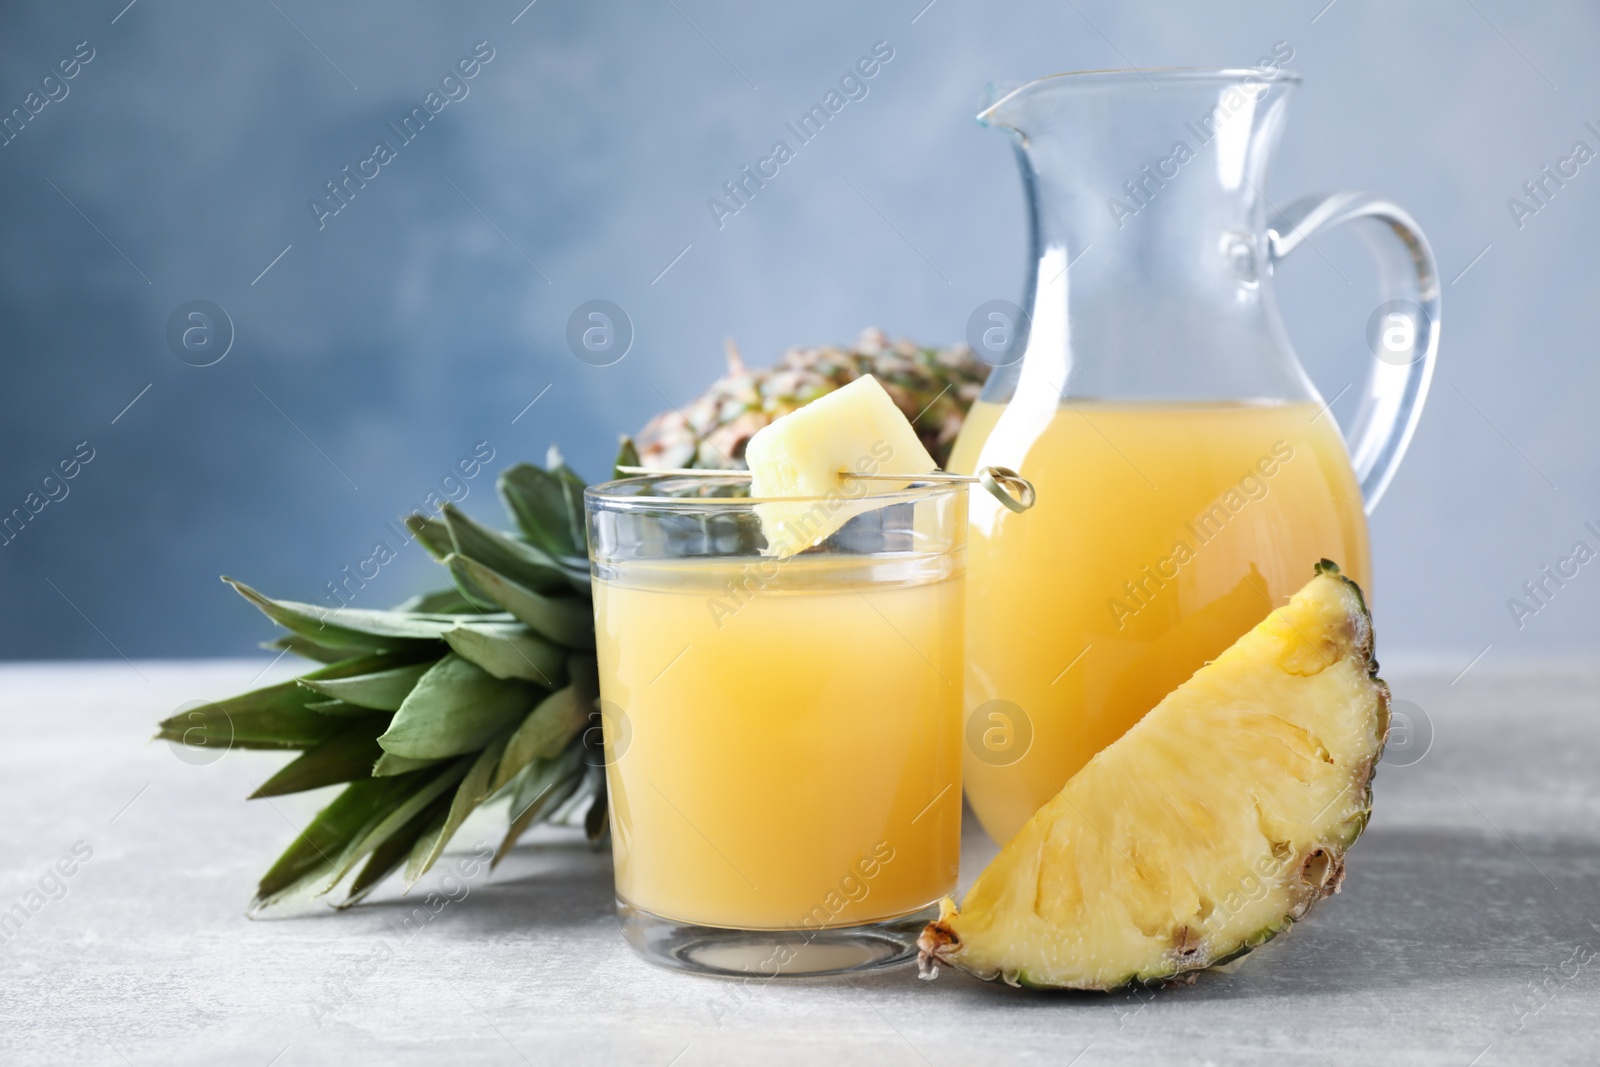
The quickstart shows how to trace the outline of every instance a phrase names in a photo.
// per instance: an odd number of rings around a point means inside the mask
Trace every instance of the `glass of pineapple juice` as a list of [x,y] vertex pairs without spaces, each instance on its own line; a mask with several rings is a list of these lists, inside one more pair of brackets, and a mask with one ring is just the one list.
[[957,882],[961,811],[961,712],[967,487],[921,484],[868,497],[864,482],[826,497],[782,501],[815,517],[819,531],[850,518],[810,549],[790,556],[769,555],[747,479],[708,475],[632,477],[586,490],[617,905],[628,941],[651,961],[683,969],[738,976],[820,975],[884,966],[913,958],[917,933]]

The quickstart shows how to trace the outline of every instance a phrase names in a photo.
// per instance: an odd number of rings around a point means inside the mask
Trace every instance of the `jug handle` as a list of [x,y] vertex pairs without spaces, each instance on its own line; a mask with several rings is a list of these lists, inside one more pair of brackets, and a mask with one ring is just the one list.
[[1382,301],[1369,327],[1374,358],[1347,440],[1348,449],[1369,515],[1389,485],[1410,442],[1423,407],[1434,370],[1440,327],[1440,290],[1435,260],[1424,234],[1407,212],[1391,202],[1358,191],[1304,197],[1285,208],[1280,225],[1268,230],[1269,257],[1274,265],[1317,232],[1351,221],[1364,223],[1358,228],[1378,261]]

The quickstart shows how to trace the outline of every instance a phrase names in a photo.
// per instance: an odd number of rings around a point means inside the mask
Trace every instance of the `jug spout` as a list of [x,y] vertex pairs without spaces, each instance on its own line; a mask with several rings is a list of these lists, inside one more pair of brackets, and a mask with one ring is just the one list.
[[1279,132],[1284,102],[1299,76],[1278,66],[1246,69],[1193,69],[1102,71],[1052,75],[1029,82],[1005,94],[977,116],[979,122],[1011,132],[1036,176],[1062,191],[1095,195],[1110,226],[1125,230],[1128,217],[1141,213],[1175,185],[1196,187],[1184,200],[1191,203],[1197,195],[1237,194],[1246,208],[1259,206],[1265,168]]
[[[1051,362],[1072,393],[1127,396],[1153,389],[1186,392],[1204,379],[1223,389],[1273,390],[1259,395],[1304,395],[1310,386],[1289,357],[1262,282],[1269,264],[1266,170],[1297,75],[1280,67],[1292,48],[1255,68],[1101,71],[1048,76],[1014,88],[978,115],[979,122],[1008,131],[1015,139],[1031,221],[1030,321],[1036,335],[1023,352]],[[1251,369],[1236,382],[1181,357],[1197,340],[1239,353],[1233,364]],[[1171,352],[1176,378],[1152,372],[1160,358],[1112,359],[1107,353]]]

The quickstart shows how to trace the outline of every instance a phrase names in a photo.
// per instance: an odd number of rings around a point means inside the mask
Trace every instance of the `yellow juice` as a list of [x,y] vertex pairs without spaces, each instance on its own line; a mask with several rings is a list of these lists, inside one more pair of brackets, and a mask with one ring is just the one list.
[[840,557],[657,562],[616,566],[594,586],[617,892],[629,904],[678,922],[743,929],[815,929],[883,920],[916,912],[954,889],[959,855],[963,587],[959,554],[869,562]]
[[1319,558],[1332,559],[1365,589],[1370,589],[1369,549],[1361,495],[1334,419],[1314,404],[1146,404],[1076,401],[1043,409],[978,402],[969,415],[950,466],[965,473],[992,463],[1013,467],[1037,484],[1038,504],[1028,514],[1012,514],[975,492],[969,508],[966,711],[979,716],[978,728],[969,725],[965,780],[969,800],[988,833],[1003,843],[1093,755],[1120,736],[1165,695],[1302,587]]

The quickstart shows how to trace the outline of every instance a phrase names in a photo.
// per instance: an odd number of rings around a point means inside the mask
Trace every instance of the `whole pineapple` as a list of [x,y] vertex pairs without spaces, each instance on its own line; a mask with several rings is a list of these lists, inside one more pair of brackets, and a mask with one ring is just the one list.
[[[269,598],[238,582],[233,587],[289,633],[267,647],[292,651],[322,665],[299,678],[185,711],[161,723],[159,737],[194,746],[271,749],[301,753],[252,794],[267,797],[332,785],[345,786],[261,878],[252,912],[349,887],[342,907],[361,900],[402,868],[407,888],[433,865],[466,817],[484,802],[505,799],[509,824],[495,862],[535,823],[581,824],[596,844],[606,834],[607,814],[582,494],[585,485],[553,449],[545,467],[520,463],[499,475],[499,493],[517,530],[507,534],[481,526],[449,504],[436,516],[412,515],[410,533],[448,570],[455,587],[412,598],[391,611],[325,608]],[[934,351],[868,329],[854,347],[795,348],[772,369],[749,372],[730,345],[730,371],[684,411],[659,414],[639,435],[639,452],[626,440],[617,465],[740,467],[747,439],[773,419],[868,373],[878,377],[941,466],[988,371],[965,347]]]
[[905,339],[892,341],[879,329],[865,329],[852,349],[835,345],[790,348],[772,368],[749,371],[730,340],[728,347],[728,372],[688,405],[656,415],[635,438],[643,465],[659,468],[742,468],[745,447],[751,436],[775,419],[868,373],[877,378],[917,431],[923,443],[940,466],[944,466],[968,408],[980,392],[991,367],[975,359],[967,345],[938,349],[921,347]]

